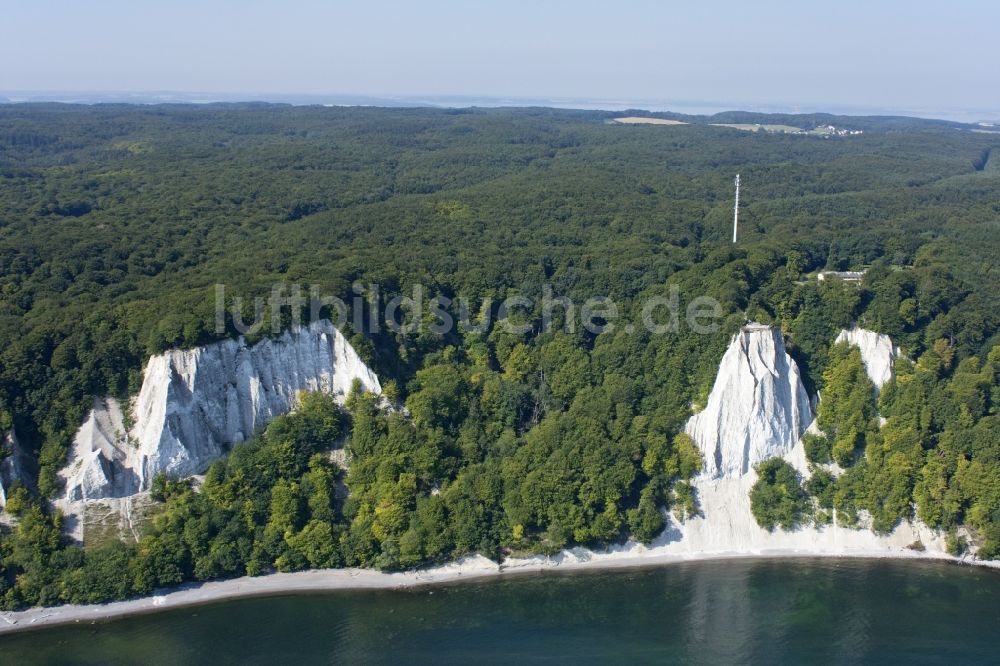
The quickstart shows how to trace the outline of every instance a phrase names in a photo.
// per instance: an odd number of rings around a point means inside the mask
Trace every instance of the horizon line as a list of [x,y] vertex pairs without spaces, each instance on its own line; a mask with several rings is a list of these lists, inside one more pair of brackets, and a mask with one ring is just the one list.
[[994,124],[1000,122],[1000,109],[961,107],[928,108],[899,106],[868,106],[861,104],[767,102],[731,102],[712,100],[671,100],[660,98],[609,98],[559,95],[550,97],[537,95],[467,94],[448,93],[418,94],[405,93],[269,92],[262,91],[216,92],[173,90],[46,90],[0,89],[0,104],[45,103],[84,104],[119,103],[141,105],[169,104],[270,103],[298,106],[315,105],[351,107],[356,106],[386,107],[471,108],[539,107],[571,110],[608,111],[642,110],[652,113],[677,113],[687,115],[711,115],[728,112],[799,115],[824,114],[846,116],[897,116],[978,124]]

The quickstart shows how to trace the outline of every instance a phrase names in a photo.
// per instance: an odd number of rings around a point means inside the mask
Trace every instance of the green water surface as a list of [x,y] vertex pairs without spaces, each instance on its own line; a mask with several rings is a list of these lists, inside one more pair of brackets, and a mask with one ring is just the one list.
[[365,591],[247,599],[101,623],[52,628],[0,637],[0,664],[67,663],[106,664],[441,663],[784,663],[801,664],[1000,663],[1000,572],[933,562],[832,559],[696,561],[653,569],[518,575],[478,582],[396,591]]

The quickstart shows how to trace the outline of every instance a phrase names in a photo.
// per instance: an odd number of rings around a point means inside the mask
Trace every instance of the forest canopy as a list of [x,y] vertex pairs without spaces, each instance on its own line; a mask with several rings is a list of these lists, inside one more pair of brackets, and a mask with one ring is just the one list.
[[[778,465],[769,467],[757,496],[761,519],[775,529],[835,515],[846,524],[866,510],[879,532],[914,514],[940,529],[972,528],[986,556],[1000,553],[1000,431],[997,426],[1000,221],[1000,136],[952,124],[901,119],[832,118],[831,124],[865,130],[861,136],[825,137],[733,131],[694,117],[687,126],[610,125],[608,113],[543,109],[463,110],[294,107],[275,105],[133,106],[4,105],[0,118],[0,423],[14,428],[38,465],[32,485],[15,491],[16,527],[0,531],[3,606],[112,599],[171,583],[319,566],[410,567],[467,553],[555,552],[564,547],[656,538],[665,525],[664,507],[680,520],[699,510],[688,479],[702,467],[696,446],[680,432],[693,407],[703,405],[729,337],[748,319],[780,326],[811,394],[823,390],[819,435],[807,443],[813,464],[843,466],[839,479],[815,474],[805,483]],[[157,480],[159,511],[138,543],[79,547],[64,541],[60,516],[48,510],[72,436],[96,396],[134,394],[148,355],[236,334],[215,329],[215,284],[225,284],[229,297],[267,297],[275,284],[311,286],[350,302],[358,285],[378,285],[381,304],[420,285],[432,296],[463,296],[474,302],[550,291],[578,302],[607,295],[632,322],[649,298],[712,296],[723,306],[718,329],[704,336],[686,328],[664,335],[619,327],[601,334],[566,327],[410,333],[347,323],[344,332],[381,378],[397,411],[379,410],[372,397],[356,393],[344,410],[316,396],[211,467],[199,491],[178,478]],[[890,335],[903,351],[896,379],[876,397],[854,352],[832,344],[838,330],[854,322]],[[738,171],[744,182],[740,242],[731,244],[732,179]],[[861,284],[815,280],[817,270],[868,269]],[[329,459],[330,448],[345,448],[352,461],[348,471]],[[808,126],[816,117],[779,120]],[[714,122],[762,122],[735,117]]]

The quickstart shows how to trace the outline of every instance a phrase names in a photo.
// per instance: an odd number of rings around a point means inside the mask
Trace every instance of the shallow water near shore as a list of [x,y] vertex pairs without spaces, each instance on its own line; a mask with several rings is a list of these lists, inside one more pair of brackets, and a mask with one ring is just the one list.
[[0,664],[60,663],[409,663],[581,662],[700,663],[995,663],[1000,661],[1000,572],[927,561],[828,559],[740,560],[677,563],[652,569],[533,574],[397,591],[353,591],[237,600],[105,622],[48,628],[0,638]]

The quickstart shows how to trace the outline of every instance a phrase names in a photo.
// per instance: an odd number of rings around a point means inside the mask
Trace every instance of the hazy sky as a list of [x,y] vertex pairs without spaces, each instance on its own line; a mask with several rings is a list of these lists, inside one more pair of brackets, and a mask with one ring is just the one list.
[[659,2],[634,0],[501,2],[429,0],[422,2],[288,0],[283,2],[193,0],[0,0],[0,90],[257,92],[566,97],[633,100],[647,99],[785,104],[861,105],[876,108],[1000,109],[1000,1],[833,1]]

